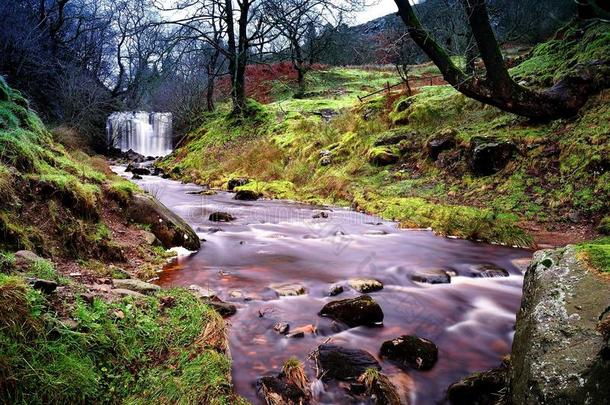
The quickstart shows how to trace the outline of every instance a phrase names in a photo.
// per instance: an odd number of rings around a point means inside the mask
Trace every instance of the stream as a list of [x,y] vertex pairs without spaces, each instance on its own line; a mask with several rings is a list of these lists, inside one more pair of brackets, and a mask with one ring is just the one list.
[[[235,201],[232,193],[222,192],[209,196],[188,194],[202,189],[197,186],[151,176],[144,176],[137,183],[186,220],[204,241],[199,252],[176,260],[166,266],[157,283],[163,286],[188,286],[194,284],[214,290],[222,300],[235,304],[239,311],[228,320],[230,327],[230,349],[233,360],[233,376],[236,392],[256,404],[263,403],[256,395],[255,381],[260,376],[279,372],[284,361],[293,355],[305,362],[310,381],[315,381],[315,363],[307,357],[317,346],[327,341],[344,346],[367,350],[381,362],[382,370],[398,388],[405,404],[443,404],[447,387],[465,375],[498,366],[503,356],[510,353],[516,314],[520,306],[523,266],[531,257],[531,251],[436,236],[431,231],[398,229],[395,223],[343,208],[314,206],[281,200]],[[360,295],[347,286],[347,280],[354,277],[375,278],[383,283],[383,289],[369,294],[380,304],[385,316],[382,327],[357,327],[349,329],[317,314],[326,302]],[[378,352],[382,342],[406,334],[412,334],[432,340],[439,348],[438,362],[431,371],[402,371],[390,362],[379,358]],[[313,384],[314,403],[325,404],[360,403],[346,394],[340,383]],[[456,273],[449,284],[430,284],[411,281],[412,274],[425,270],[441,268]],[[269,284],[297,281],[307,289],[306,295],[278,298]],[[312,324],[317,331],[300,338],[287,338],[272,329],[277,322],[288,322],[291,329]],[[508,277],[477,277],[476,265],[493,264],[510,272]],[[234,222],[220,223],[208,221],[209,214],[218,211],[228,212],[236,218]],[[345,291],[336,297],[328,297],[329,288],[336,283],[344,285]],[[122,167],[113,167],[122,176],[132,178]],[[320,212],[325,212],[328,218],[312,218]]]

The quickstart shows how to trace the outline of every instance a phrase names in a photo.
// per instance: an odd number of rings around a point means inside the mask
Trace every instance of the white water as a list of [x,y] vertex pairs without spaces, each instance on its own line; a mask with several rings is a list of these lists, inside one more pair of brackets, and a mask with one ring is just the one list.
[[106,128],[109,143],[123,151],[131,149],[145,156],[164,156],[172,152],[172,113],[124,112],[115,112],[108,117]]

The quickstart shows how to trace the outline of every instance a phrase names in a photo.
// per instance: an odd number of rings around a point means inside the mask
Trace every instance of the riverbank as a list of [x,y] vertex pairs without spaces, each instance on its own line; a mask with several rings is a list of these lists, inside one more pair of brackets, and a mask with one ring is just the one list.
[[[533,122],[481,104],[465,97],[447,85],[417,87],[412,97],[399,90],[358,101],[357,97],[374,90],[381,73],[345,69],[310,72],[310,98],[296,100],[279,93],[273,102],[263,105],[252,101],[247,118],[235,120],[223,109],[202,118],[202,125],[190,134],[177,150],[158,165],[173,178],[226,189],[231,179],[247,178],[250,182],[242,187],[269,197],[343,205],[399,221],[405,227],[432,227],[438,234],[523,246],[556,246],[595,238],[605,229],[602,224],[610,211],[608,195],[610,95],[607,90],[591,98],[577,116],[548,123]],[[563,33],[567,36],[585,35],[590,41],[553,39],[537,47],[513,69],[513,74],[534,87],[547,85],[549,80],[568,71],[565,61],[601,58],[608,54],[607,23],[599,22],[578,30],[571,26]],[[392,81],[391,74],[385,72],[382,79]]]
[[[103,158],[92,158],[80,151],[67,149],[57,142],[23,97],[0,79],[0,265],[0,403],[205,403],[216,404],[241,403],[231,389],[231,362],[227,351],[226,326],[219,314],[203,300],[184,289],[163,290],[142,281],[155,276],[172,254],[167,251],[178,240],[192,249],[198,249],[199,240],[185,223],[132,183],[113,174]],[[137,218],[132,210],[141,212]]]

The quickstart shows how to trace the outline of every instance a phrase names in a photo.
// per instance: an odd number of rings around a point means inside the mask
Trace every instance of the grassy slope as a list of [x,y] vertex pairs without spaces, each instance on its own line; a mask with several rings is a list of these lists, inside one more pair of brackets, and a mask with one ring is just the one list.
[[[525,221],[535,222],[549,228],[566,223],[567,213],[578,213],[582,224],[590,227],[608,213],[610,188],[608,155],[610,151],[610,92],[606,91],[592,98],[576,118],[543,124],[529,121],[468,99],[447,86],[424,87],[408,101],[411,105],[402,111],[398,108],[406,98],[396,93],[371,98],[360,104],[355,96],[384,87],[383,83],[397,81],[389,73],[367,72],[354,69],[331,69],[310,74],[310,98],[303,100],[288,99],[286,92],[277,94],[278,101],[264,106],[256,105],[251,116],[240,122],[227,120],[225,112],[220,111],[207,118],[203,126],[191,135],[188,142],[162,163],[164,168],[180,178],[221,187],[230,177],[245,176],[255,180],[244,187],[258,190],[267,196],[350,205],[400,221],[405,226],[431,227],[442,234],[527,246],[532,240],[518,225]],[[537,47],[530,57],[514,69],[514,75],[535,85],[549,84],[546,78],[568,73],[575,63],[610,55],[608,24],[600,23],[585,30],[585,38],[576,38],[577,31],[573,26],[563,33],[564,41],[554,40]],[[494,176],[476,177],[467,169],[464,154],[474,136],[511,140],[517,144],[520,153],[504,170]],[[457,132],[459,160],[451,168],[440,168],[425,155],[425,144],[430,137],[447,129]],[[384,150],[401,155],[399,164],[378,168],[369,163],[369,157]],[[381,148],[372,146],[376,140],[398,133],[413,133],[409,139],[399,144]],[[312,112],[324,108],[332,108],[342,113],[328,123]],[[332,164],[320,166],[320,151],[331,151]]]
[[[51,261],[42,259],[26,267],[16,265],[13,250],[30,249],[83,273],[90,282],[101,282],[99,277],[116,277],[116,266],[108,266],[108,260],[123,265],[125,247],[114,241],[106,208],[117,204],[112,200],[126,201],[137,189],[133,184],[110,175],[104,163],[77,152],[69,152],[56,142],[19,93],[11,89],[0,79],[0,403],[199,403],[224,404],[235,403],[230,387],[230,360],[225,353],[225,324],[219,316],[188,293],[180,290],[162,291],[151,297],[126,299],[107,302],[97,296],[88,304],[80,296],[87,291],[83,285],[59,272]],[[57,293],[47,297],[27,284],[28,276],[56,281],[60,286]],[[140,246],[138,261],[154,259],[160,253],[148,246]]]

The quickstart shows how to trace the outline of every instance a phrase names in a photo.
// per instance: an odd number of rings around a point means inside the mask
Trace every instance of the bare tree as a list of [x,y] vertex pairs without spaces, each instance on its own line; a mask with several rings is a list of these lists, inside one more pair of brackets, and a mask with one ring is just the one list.
[[467,15],[468,21],[484,64],[486,68],[485,78],[467,74],[454,63],[447,52],[424,28],[408,0],[395,0],[401,18],[406,25],[411,37],[439,68],[446,81],[459,91],[469,97],[519,115],[540,119],[551,119],[574,115],[582,106],[591,94],[610,84],[610,76],[608,63],[583,66],[578,74],[563,79],[550,88],[542,90],[534,90],[521,86],[511,78],[491,26],[485,0],[462,0]]

